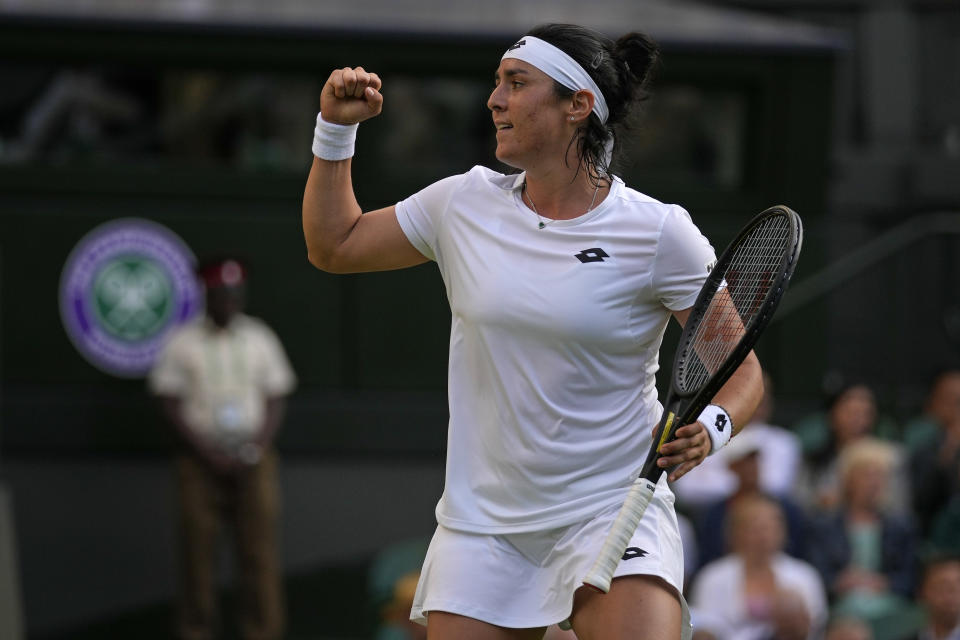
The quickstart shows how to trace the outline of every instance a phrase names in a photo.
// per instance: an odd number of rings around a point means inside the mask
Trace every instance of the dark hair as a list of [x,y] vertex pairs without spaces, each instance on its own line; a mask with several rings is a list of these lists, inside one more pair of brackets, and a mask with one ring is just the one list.
[[873,393],[873,387],[866,379],[854,374],[850,374],[834,369],[826,372],[821,381],[821,389],[823,409],[828,412],[834,408],[845,396],[851,390],[858,387],[865,387]]
[[927,375],[927,389],[928,395],[932,393],[937,386],[950,376],[960,373],[960,365],[949,363],[940,363],[930,369]]
[[[571,143],[576,142],[580,167],[595,180],[609,172],[609,164],[606,159],[605,147],[612,134],[617,147],[619,138],[629,127],[629,120],[635,106],[648,97],[647,87],[660,58],[659,46],[649,37],[639,32],[628,33],[615,41],[600,33],[580,26],[567,24],[544,24],[529,30],[528,35],[541,39],[560,49],[572,58],[589,74],[601,91],[609,109],[609,116],[606,123],[601,123],[596,114],[592,112]],[[558,98],[570,97],[574,92],[556,81],[554,85]]]
[[870,394],[874,396],[874,402],[876,402],[875,394],[871,385],[864,381],[855,379],[847,380],[842,386],[835,389],[825,397],[824,401],[826,409],[829,412],[836,408],[841,402],[847,399],[850,392],[856,389],[866,389]]
[[951,564],[960,563],[960,555],[955,551],[934,548],[928,550],[921,555],[920,564],[920,576],[916,583],[916,590],[918,594],[933,571],[943,566]]
[[847,375],[837,370],[830,370],[824,376],[821,385],[823,413],[825,413],[826,437],[822,442],[814,443],[810,451],[805,454],[810,464],[814,469],[821,470],[826,468],[835,458],[838,453],[839,445],[835,429],[831,425],[831,412],[845,399],[852,390],[859,388],[865,388],[874,398],[874,405],[878,411],[873,429],[876,430],[876,426],[880,419],[875,392],[872,385],[863,378]]

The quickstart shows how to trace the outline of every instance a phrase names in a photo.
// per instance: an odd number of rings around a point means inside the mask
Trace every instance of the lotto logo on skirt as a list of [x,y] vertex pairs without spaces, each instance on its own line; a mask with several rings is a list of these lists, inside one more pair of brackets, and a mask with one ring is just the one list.
[[164,226],[144,219],[127,218],[108,222],[92,230],[79,241],[66,261],[61,277],[59,294],[61,318],[72,343],[90,364],[107,373],[126,378],[143,377],[148,372],[171,329],[191,318],[202,306],[201,291],[194,272],[196,260],[192,252],[178,236]]

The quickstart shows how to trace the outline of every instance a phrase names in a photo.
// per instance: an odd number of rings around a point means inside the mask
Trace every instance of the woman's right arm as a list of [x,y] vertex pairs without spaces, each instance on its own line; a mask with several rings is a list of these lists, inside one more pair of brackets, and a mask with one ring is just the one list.
[[[352,158],[330,161],[315,156],[304,193],[302,220],[309,262],[320,269],[335,273],[346,273],[395,269],[417,265],[428,260],[409,241],[397,221],[395,206],[363,213],[354,194],[351,176]],[[321,111],[323,120],[339,125],[351,125],[378,115],[382,107],[381,83],[378,76],[358,67],[335,70],[324,85],[321,95]]]

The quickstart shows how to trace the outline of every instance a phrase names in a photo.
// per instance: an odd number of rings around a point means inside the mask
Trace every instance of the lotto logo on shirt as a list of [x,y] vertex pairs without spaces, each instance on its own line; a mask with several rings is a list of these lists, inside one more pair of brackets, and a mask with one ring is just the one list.
[[166,227],[150,221],[130,218],[109,222],[94,229],[81,239],[66,261],[60,284],[60,311],[64,326],[73,344],[90,363],[102,371],[122,377],[142,377],[148,372],[169,331],[192,317],[199,309],[201,302],[200,289],[194,274],[195,257],[182,240]]

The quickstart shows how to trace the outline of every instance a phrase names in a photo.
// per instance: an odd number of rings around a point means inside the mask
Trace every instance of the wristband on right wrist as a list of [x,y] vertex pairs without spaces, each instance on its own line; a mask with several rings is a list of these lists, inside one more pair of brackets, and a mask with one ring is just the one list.
[[313,154],[317,157],[325,160],[336,161],[347,159],[353,156],[358,124],[346,125],[328,122],[322,118],[318,112],[312,147]]
[[709,455],[712,455],[729,442],[732,435],[734,425],[727,411],[720,406],[711,404],[704,408],[697,420],[699,422],[704,425],[710,438],[712,446]]

